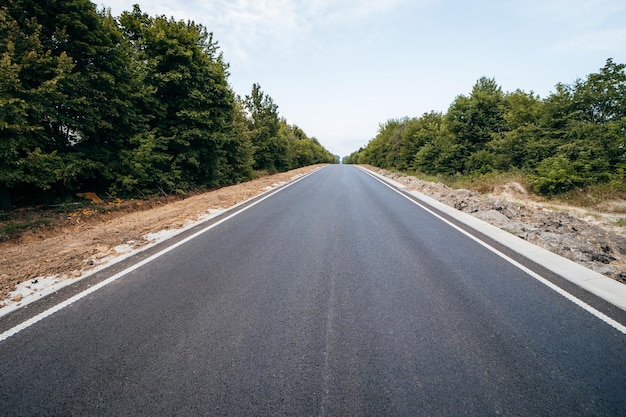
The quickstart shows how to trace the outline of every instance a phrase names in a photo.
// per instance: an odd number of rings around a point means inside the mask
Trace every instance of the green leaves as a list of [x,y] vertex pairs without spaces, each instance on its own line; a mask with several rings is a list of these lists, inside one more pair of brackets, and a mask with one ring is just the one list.
[[494,171],[525,170],[536,192],[543,194],[557,194],[579,187],[602,183],[610,183],[623,188],[626,166],[626,64],[616,64],[610,58],[600,71],[570,85],[557,84],[554,92],[543,101],[533,93],[526,93],[520,90],[505,94],[493,79],[482,77],[474,86],[469,96],[460,95],[453,102],[445,115],[425,114],[420,118],[393,120],[382,126],[379,133],[367,146],[349,157],[348,162],[367,163],[385,168],[404,170],[417,170],[428,174],[461,175],[479,175]]
[[273,101],[273,99],[264,93],[259,85],[253,83],[251,94],[246,96],[244,101],[244,105],[249,115],[249,123],[250,137],[254,151],[254,168],[258,170],[266,170],[270,172],[274,172],[281,168],[282,163],[278,157],[281,153],[286,153],[286,148],[281,142],[278,136],[280,124],[278,112],[278,107]]
[[0,33],[5,34],[0,38],[0,43],[3,47],[0,59],[0,138],[0,183],[4,187],[14,187],[25,182],[45,190],[65,177],[65,162],[57,147],[47,134],[46,123],[54,123],[53,113],[50,108],[52,103],[57,103],[66,96],[62,92],[61,86],[73,68],[73,64],[65,52],[56,57],[44,49],[40,40],[41,26],[32,20],[26,20],[22,28],[5,7],[0,12]]
[[109,12],[96,10],[96,6],[88,0],[47,0],[44,6],[36,0],[11,0],[0,12],[0,202],[6,210],[9,198],[27,205],[34,195],[43,196],[43,200],[65,196],[76,191],[132,193],[181,192],[197,187],[214,187],[250,179],[254,168],[271,171],[335,159],[319,143],[280,119],[276,105],[256,84],[245,102],[238,100],[228,84],[228,68],[211,33],[201,25],[162,16],[150,17],[136,6],[116,19]]
[[544,159],[540,162],[531,178],[531,184],[535,192],[546,195],[551,195],[565,192],[583,184],[582,180],[568,158],[562,155],[558,155]]
[[175,188],[180,179],[180,172],[170,170],[173,157],[167,153],[167,146],[156,138],[153,132],[145,132],[137,135],[131,139],[132,148],[125,149],[120,153],[122,172],[117,177],[115,187],[120,191],[127,193],[138,191],[142,193],[149,193],[155,186],[171,189]]
[[278,111],[278,107],[270,96],[263,92],[260,86],[255,83],[252,87],[251,94],[246,96],[244,100],[240,100],[241,113],[246,121],[248,135],[250,139],[254,169],[269,172],[285,171],[294,168],[319,163],[333,163],[337,161],[335,156],[322,147],[315,138],[308,138],[302,129],[288,124],[284,119],[280,118]]

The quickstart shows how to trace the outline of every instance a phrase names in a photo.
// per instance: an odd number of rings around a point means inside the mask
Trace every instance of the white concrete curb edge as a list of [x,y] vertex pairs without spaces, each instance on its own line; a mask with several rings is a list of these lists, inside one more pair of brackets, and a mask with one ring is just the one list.
[[406,186],[368,169],[367,171],[396,188],[407,192],[416,198],[465,224],[473,229],[486,235],[500,243],[593,294],[626,311],[626,285],[605,276],[577,263],[517,237],[501,229],[471,215],[453,208],[419,192],[407,190]]

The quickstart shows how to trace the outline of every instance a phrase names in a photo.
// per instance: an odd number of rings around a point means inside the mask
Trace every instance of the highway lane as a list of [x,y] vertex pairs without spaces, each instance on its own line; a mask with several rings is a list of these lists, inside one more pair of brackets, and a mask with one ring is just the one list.
[[626,336],[593,316],[355,167],[330,165],[133,272],[0,343],[0,415],[103,415],[171,416],[318,415],[471,416],[481,415],[611,416],[626,415]]

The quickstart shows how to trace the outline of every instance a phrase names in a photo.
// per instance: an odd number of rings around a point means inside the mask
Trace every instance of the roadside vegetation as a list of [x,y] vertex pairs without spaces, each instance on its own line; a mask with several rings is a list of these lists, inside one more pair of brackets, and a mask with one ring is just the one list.
[[343,160],[347,163],[366,164],[390,170],[409,173],[443,182],[454,187],[488,191],[492,184],[513,180],[521,183],[536,194],[565,201],[575,205],[590,206],[606,200],[624,198],[626,193],[626,66],[608,59],[604,67],[592,74],[569,85],[557,84],[554,91],[544,100],[532,92],[520,91],[504,92],[494,79],[485,77],[478,80],[469,95],[458,95],[446,113],[430,112],[418,117],[389,120],[380,126],[379,134],[366,145]]
[[112,197],[184,194],[198,188],[213,188],[248,180],[256,176],[314,164],[335,162],[336,158],[316,140],[280,116],[277,105],[256,83],[245,97],[237,96],[228,83],[228,67],[211,33],[200,24],[144,14],[138,6],[116,18],[87,0],[50,0],[43,6],[37,0],[8,0],[0,8],[0,211],[9,211],[17,207],[59,204],[76,200],[76,193],[91,192]]
[[[182,200],[184,196],[176,195],[165,196],[156,194],[139,198],[122,199],[118,197],[112,198],[92,200],[84,197],[74,201],[67,201],[63,203],[41,206],[23,207],[8,211],[0,212],[0,243],[8,241],[18,240],[27,233],[33,236],[50,232],[61,227],[94,221],[104,221],[124,214],[142,211],[177,201]],[[201,193],[205,190],[198,189],[186,194],[187,197]]]

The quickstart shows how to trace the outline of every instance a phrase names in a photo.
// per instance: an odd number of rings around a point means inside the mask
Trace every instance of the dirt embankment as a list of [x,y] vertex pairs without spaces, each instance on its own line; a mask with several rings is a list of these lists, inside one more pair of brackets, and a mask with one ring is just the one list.
[[[152,234],[166,230],[179,229],[216,211],[228,208],[262,193],[271,187],[307,173],[320,166],[312,166],[260,178],[165,204],[161,201],[151,202],[135,202],[132,209],[106,211],[102,213],[96,210],[84,209],[67,214],[61,222],[55,221],[51,227],[42,227],[24,232],[19,238],[0,243],[0,307],[19,283],[34,284],[38,278],[56,276],[58,280],[75,278],[115,257],[151,243]],[[12,295],[13,301],[19,301],[21,294]]]

